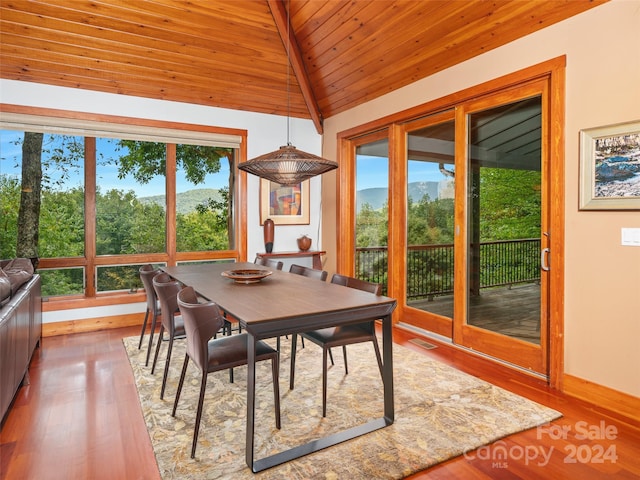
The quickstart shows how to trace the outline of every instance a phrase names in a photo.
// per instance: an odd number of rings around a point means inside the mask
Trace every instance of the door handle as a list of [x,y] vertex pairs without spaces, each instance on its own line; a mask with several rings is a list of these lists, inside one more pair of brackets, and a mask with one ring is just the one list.
[[550,253],[550,249],[548,248],[543,248],[541,251],[541,255],[540,259],[541,269],[544,271],[548,271],[550,270],[550,266],[548,262],[547,263],[548,254]]

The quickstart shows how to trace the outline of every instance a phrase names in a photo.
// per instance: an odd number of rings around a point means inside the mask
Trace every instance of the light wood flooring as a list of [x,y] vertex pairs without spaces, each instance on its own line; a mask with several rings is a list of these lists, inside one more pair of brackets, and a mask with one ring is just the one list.
[[[40,349],[36,351],[30,370],[30,384],[21,388],[0,432],[0,478],[13,480],[140,479],[159,480],[159,474],[139,404],[131,370],[121,342],[122,337],[139,334],[137,327],[44,338]],[[640,427],[637,423],[594,405],[570,398],[548,388],[542,381],[429,339],[438,348],[426,349],[411,341],[417,337],[415,333],[397,329],[393,334],[396,342],[536,401],[561,411],[565,416],[544,429],[522,432],[504,439],[505,458],[498,458],[499,444],[451,460],[415,475],[411,479],[572,479],[591,480],[608,478],[625,479],[640,479]],[[581,438],[588,431],[592,432],[586,440]]]

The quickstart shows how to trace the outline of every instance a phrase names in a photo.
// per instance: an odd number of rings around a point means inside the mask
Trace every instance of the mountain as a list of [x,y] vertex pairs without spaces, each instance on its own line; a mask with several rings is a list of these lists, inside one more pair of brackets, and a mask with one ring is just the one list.
[[[202,188],[204,189],[193,189],[177,194],[177,213],[186,214],[195,210],[197,205],[207,202],[210,197],[216,200],[221,200],[220,194],[218,189]],[[139,199],[141,203],[156,203],[164,208],[165,204],[165,195],[157,195],[155,196],[141,197]]]
[[[364,204],[369,204],[374,211],[382,208],[387,201],[388,189],[383,187],[376,187],[356,191],[356,210],[359,211]],[[408,196],[415,202],[421,200],[424,195],[428,195],[431,200],[437,199],[439,192],[439,182],[431,181],[426,182],[413,182],[408,184]]]

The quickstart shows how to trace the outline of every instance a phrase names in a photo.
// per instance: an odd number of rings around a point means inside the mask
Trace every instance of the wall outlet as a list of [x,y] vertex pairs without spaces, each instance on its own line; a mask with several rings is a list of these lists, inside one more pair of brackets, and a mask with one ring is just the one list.
[[621,245],[626,246],[640,246],[640,228],[621,228]]

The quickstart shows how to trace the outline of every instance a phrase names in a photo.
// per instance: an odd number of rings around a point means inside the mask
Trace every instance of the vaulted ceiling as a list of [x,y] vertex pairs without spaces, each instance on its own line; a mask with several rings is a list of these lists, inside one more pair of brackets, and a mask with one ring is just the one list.
[[0,78],[266,113],[280,114],[312,119],[320,132],[324,119],[594,7],[608,0],[286,0],[69,0],[0,0]]

